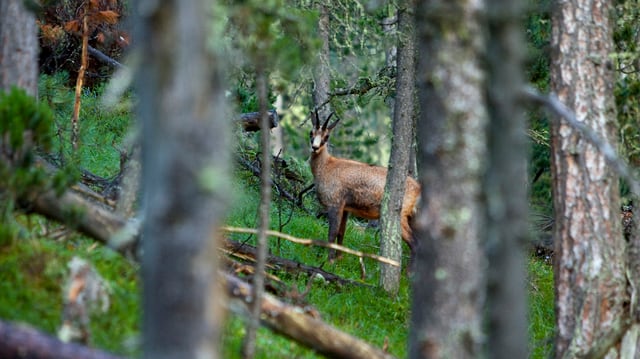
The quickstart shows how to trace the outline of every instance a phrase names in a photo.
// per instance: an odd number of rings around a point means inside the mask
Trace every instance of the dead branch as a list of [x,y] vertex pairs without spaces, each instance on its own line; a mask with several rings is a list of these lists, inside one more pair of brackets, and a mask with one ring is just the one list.
[[[136,244],[139,236],[136,225],[132,227],[129,222],[110,211],[87,200],[78,194],[71,191],[64,192],[61,196],[57,196],[52,189],[41,193],[31,193],[19,201],[20,206],[25,210],[35,212],[48,218],[67,225],[123,254],[127,254]],[[117,235],[127,237],[116,245],[109,241]],[[124,229],[129,229],[129,233],[123,233]]]
[[[335,283],[342,285],[346,285],[369,286],[364,283],[344,278],[332,273],[326,271],[318,267],[310,266],[291,260],[273,255],[268,255],[267,260],[268,268],[272,270],[281,271],[285,271],[293,274],[304,273],[313,278],[318,278],[328,282]],[[241,260],[248,262],[255,262],[255,247],[251,245],[228,239],[225,239],[222,246],[221,251],[222,251]]]
[[[295,196],[288,192],[280,182],[272,178],[271,183],[275,188],[277,193],[282,197],[288,201],[292,203],[304,211],[308,214],[312,214],[309,210],[304,207],[302,201],[297,199]],[[246,169],[250,171],[254,176],[261,177],[261,169],[250,162],[241,156],[236,156],[236,161]],[[300,180],[295,178],[294,178],[294,180]]]
[[[336,358],[364,358],[368,359],[381,358],[393,358],[393,356],[351,335],[341,331],[318,319],[306,313],[303,308],[287,305],[267,293],[263,296],[261,321],[275,332],[290,338],[329,357]],[[230,298],[241,305],[243,314],[248,310],[248,305],[251,301],[252,290],[250,285],[231,275],[224,273],[219,276]],[[230,310],[240,306],[229,305]]]
[[88,48],[88,52],[97,59],[104,63],[105,63],[111,66],[120,69],[120,68],[124,68],[126,67],[119,62],[93,47],[89,45]]
[[315,188],[315,184],[313,183],[312,183],[301,191],[298,195],[297,200],[296,200],[299,206],[302,206],[303,202],[303,198],[305,194]]
[[[238,120],[241,124],[244,131],[249,132],[255,132],[261,130],[260,123],[260,112],[252,112],[250,113],[245,113],[241,114]],[[279,118],[277,111],[273,109],[268,111],[268,115],[270,127],[270,129],[278,126]]]
[[7,323],[0,320],[0,358],[19,358],[42,359],[116,359],[121,357],[101,351],[93,349],[74,343],[65,343],[49,335],[27,326]]
[[350,87],[337,89],[329,93],[329,96],[326,100],[315,107],[316,110],[320,109],[330,102],[334,97],[354,95],[361,96],[376,88],[380,87],[380,80],[384,78],[395,78],[396,74],[392,67],[386,66],[379,70],[377,76],[373,81],[368,78],[360,78],[358,82]]
[[[582,122],[578,121],[574,113],[566,106],[553,94],[544,95],[531,87],[524,87],[521,92],[521,96],[526,100],[545,107],[556,115],[565,120],[566,124],[579,131],[590,143],[596,147],[614,169],[628,184],[632,193],[636,195],[640,195],[640,184],[633,174],[628,165],[618,156],[617,152],[611,144],[601,137],[592,129]],[[551,116],[551,121],[559,121],[558,118]]]
[[[346,247],[320,240],[298,238],[293,236],[276,231],[268,230],[267,235],[284,239],[289,241],[295,243],[307,246],[318,246],[333,249],[359,257],[365,257],[394,266],[400,266],[399,262],[373,254],[357,251]],[[243,228],[224,226],[219,229],[227,232],[257,234],[257,229]]]

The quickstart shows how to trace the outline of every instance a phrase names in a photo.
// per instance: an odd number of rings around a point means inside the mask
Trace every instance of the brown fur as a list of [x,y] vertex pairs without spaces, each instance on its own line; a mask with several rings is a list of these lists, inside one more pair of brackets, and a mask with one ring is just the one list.
[[[387,175],[387,169],[383,167],[370,165],[348,159],[338,158],[329,154],[327,146],[330,133],[337,123],[337,121],[327,127],[328,119],[321,127],[317,116],[314,120],[314,128],[311,135],[312,152],[310,162],[317,194],[320,203],[326,208],[329,221],[329,229],[328,240],[332,243],[342,244],[347,220],[349,213],[365,219],[378,219],[380,215],[380,208]],[[416,180],[408,176],[401,214],[402,237],[409,247],[413,258],[415,252],[415,247],[411,222],[420,193],[420,187]],[[329,251],[329,258],[332,262],[335,258],[335,251]]]

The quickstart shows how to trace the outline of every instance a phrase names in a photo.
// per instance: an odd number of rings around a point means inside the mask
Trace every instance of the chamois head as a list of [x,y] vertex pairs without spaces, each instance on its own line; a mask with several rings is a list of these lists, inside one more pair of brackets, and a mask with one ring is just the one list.
[[333,112],[329,115],[320,127],[320,121],[317,109],[311,114],[312,119],[313,127],[312,131],[310,131],[310,139],[312,151],[315,153],[325,146],[328,141],[331,130],[336,126],[340,119],[338,118],[331,124],[329,126],[329,119],[333,116]]

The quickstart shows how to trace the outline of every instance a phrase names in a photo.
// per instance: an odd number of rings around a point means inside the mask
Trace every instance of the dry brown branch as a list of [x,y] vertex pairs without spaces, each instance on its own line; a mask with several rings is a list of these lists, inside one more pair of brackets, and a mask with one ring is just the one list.
[[[362,282],[347,279],[326,271],[318,267],[305,265],[305,264],[270,254],[267,258],[267,265],[269,270],[273,270],[284,271],[295,274],[300,273],[304,273],[313,278],[317,278],[332,283],[336,283],[340,285],[370,286]],[[246,243],[242,243],[228,239],[225,239],[221,250],[228,255],[245,262],[255,262],[255,247]]]
[[84,12],[82,19],[82,36],[81,59],[81,65],[79,69],[77,79],[75,91],[75,99],[72,120],[72,145],[74,150],[77,150],[78,146],[79,133],[78,124],[81,102],[81,93],[84,81],[85,72],[88,64],[88,56],[87,52],[89,32],[88,19],[88,5],[85,5]]
[[[521,96],[526,100],[545,107],[552,112],[564,120],[566,124],[579,131],[592,145],[596,147],[618,174],[621,177],[626,181],[630,188],[632,193],[636,195],[640,195],[640,183],[635,177],[629,167],[619,155],[613,146],[603,138],[596,133],[592,128],[577,120],[575,114],[553,94],[545,95],[531,87],[526,87],[521,90]],[[557,117],[551,116],[551,121],[559,121]]]
[[[320,240],[298,238],[287,234],[272,230],[267,230],[267,235],[284,239],[289,241],[295,243],[307,246],[318,246],[333,249],[362,258],[363,257],[369,258],[384,263],[395,266],[400,266],[399,262],[373,254],[361,252],[339,245]],[[224,226],[219,229],[227,232],[251,234],[256,234],[259,232],[255,229],[249,228],[242,228],[236,227]]]

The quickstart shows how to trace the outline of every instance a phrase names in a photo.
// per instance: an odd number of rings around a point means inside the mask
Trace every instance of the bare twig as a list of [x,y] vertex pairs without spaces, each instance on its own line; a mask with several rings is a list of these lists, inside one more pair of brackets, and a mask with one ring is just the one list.
[[84,78],[88,63],[87,52],[89,31],[88,20],[88,5],[85,4],[82,17],[82,37],[81,60],[81,65],[78,72],[75,90],[75,99],[72,118],[71,120],[72,124],[72,146],[75,152],[78,148],[79,133],[78,122],[80,113],[81,99],[81,93],[84,81]]
[[[326,271],[319,267],[311,266],[295,261],[273,255],[267,255],[267,262],[270,270],[281,271],[285,271],[292,274],[306,273],[309,277],[331,283],[335,283],[339,285],[346,285],[372,287],[371,285],[358,281],[344,278],[332,273]],[[255,254],[256,250],[254,246],[225,238],[221,247],[220,251],[228,255],[244,262],[255,262]]]
[[[364,257],[376,260],[377,261],[395,266],[400,266],[399,262],[377,255],[358,251],[339,245],[320,240],[298,238],[287,234],[267,229],[266,234],[272,236],[284,239],[294,243],[300,244],[308,246],[314,245],[337,250],[349,254],[359,257]],[[258,230],[250,228],[242,228],[236,227],[224,226],[219,229],[228,232],[257,234]]]
[[[304,211],[309,214],[313,214],[306,208],[305,208],[301,200],[301,194],[297,198],[292,194],[288,192],[280,182],[272,178],[271,182],[278,194]],[[241,156],[236,156],[236,161],[245,168],[252,172],[255,176],[260,177],[261,175],[261,171],[260,167],[254,165],[249,161]]]

